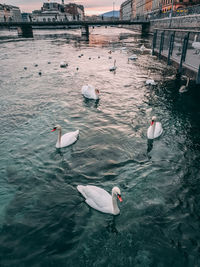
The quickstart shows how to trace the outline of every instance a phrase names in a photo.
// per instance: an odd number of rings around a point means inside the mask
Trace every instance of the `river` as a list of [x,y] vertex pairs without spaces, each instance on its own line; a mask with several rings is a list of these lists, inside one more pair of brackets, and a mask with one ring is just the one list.
[[[0,148],[0,266],[69,267],[111,267],[115,266],[138,267],[200,267],[200,168],[200,113],[198,89],[191,80],[188,93],[180,94],[177,90],[186,81],[177,81],[174,76],[175,70],[151,55],[148,49],[142,53],[139,49],[143,43],[149,50],[152,44],[149,39],[141,38],[139,33],[124,29],[109,27],[91,29],[90,42],[82,41],[78,31],[72,32],[43,30],[34,32],[35,39],[19,39],[13,34],[12,39],[0,31],[0,94],[1,98],[0,113]],[[110,193],[114,185],[120,187],[123,203],[118,203],[121,213],[117,216],[101,213],[89,207],[75,187],[80,184],[99,186]],[[57,132],[50,132],[56,124],[62,125],[63,133],[80,129],[80,135],[76,143],[69,147],[56,149]],[[148,143],[146,133],[154,114],[163,125],[163,134],[152,143]],[[100,101],[86,100],[81,94],[81,87],[88,82],[100,90]],[[152,77],[158,84],[154,87],[145,85],[149,68]],[[108,71],[116,58],[117,69],[115,73]],[[138,55],[137,61],[128,61],[128,57],[133,53]],[[68,68],[60,68],[60,63],[64,59],[68,64]]]

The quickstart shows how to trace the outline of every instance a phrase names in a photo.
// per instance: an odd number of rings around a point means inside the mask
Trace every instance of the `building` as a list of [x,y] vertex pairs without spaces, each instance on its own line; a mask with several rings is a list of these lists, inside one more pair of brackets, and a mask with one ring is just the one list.
[[27,22],[33,21],[32,20],[32,14],[30,13],[21,13],[22,19],[22,21]]
[[193,5],[200,4],[200,1],[198,0],[163,0],[161,1],[162,7],[162,12],[165,12],[163,13],[170,11],[172,8],[172,3],[173,5],[173,11],[178,11],[180,9],[186,8]]
[[63,0],[61,4],[55,2],[51,2],[43,3],[43,5],[40,10],[36,10],[32,12],[32,20],[35,21],[42,22],[67,21],[77,21],[84,20],[84,7],[81,5],[73,4],[75,3],[64,4]]
[[136,17],[136,0],[127,0],[121,4],[120,9],[120,19],[123,20],[130,20]]
[[22,21],[21,12],[19,8],[15,6],[10,5],[0,4],[0,21],[3,22],[9,22],[13,21],[16,22],[20,22]]
[[145,1],[147,0],[136,0],[136,17],[138,18],[144,16],[145,12]]

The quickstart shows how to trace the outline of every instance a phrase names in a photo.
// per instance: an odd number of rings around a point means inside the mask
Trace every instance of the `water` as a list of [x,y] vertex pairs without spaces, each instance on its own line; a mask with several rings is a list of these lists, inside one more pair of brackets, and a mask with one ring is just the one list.
[[[139,49],[143,42],[148,49],[151,45],[148,39],[141,39],[140,35],[125,29],[98,28],[92,30],[89,43],[80,40],[78,32],[67,34],[63,31],[35,31],[35,39],[19,41],[16,37],[9,39],[3,35],[0,48],[1,73],[0,140],[1,149],[0,158],[0,265],[4,267],[13,266],[74,266],[102,266],[169,267],[200,266],[199,211],[200,199],[200,156],[199,117],[200,113],[198,88],[191,81],[188,93],[180,95],[177,90],[184,81],[177,82],[173,75],[175,71],[153,57],[146,51],[142,54]],[[123,202],[119,204],[121,214],[115,217],[96,211],[88,207],[75,187],[79,184],[90,184],[99,186],[110,192],[113,186],[120,186]],[[52,133],[51,129],[59,123],[65,132],[80,130],[80,137],[74,145],[63,149],[56,149],[57,132]],[[163,125],[164,134],[152,144],[147,143],[146,132],[152,115],[156,115]],[[100,98],[98,102],[84,99],[81,94],[81,87],[88,82],[100,90]],[[154,88],[144,86],[149,68],[152,76],[158,82],[158,86]],[[138,61],[128,62],[128,57],[133,53],[138,54]],[[117,59],[117,70],[115,74],[108,71]],[[69,65],[65,70],[58,66],[65,59]],[[37,75],[40,70],[42,75]]]

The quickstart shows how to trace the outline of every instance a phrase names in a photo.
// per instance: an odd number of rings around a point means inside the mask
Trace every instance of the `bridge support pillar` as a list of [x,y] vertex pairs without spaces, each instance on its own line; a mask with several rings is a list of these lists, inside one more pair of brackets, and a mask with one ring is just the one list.
[[32,26],[30,25],[21,25],[21,26],[17,28],[18,32],[18,36],[20,37],[27,38],[33,38],[33,33]]
[[149,34],[150,26],[149,24],[142,24],[142,35],[144,36]]
[[82,37],[85,37],[87,41],[88,39],[89,41],[89,26],[87,25],[83,26],[81,28],[81,33]]

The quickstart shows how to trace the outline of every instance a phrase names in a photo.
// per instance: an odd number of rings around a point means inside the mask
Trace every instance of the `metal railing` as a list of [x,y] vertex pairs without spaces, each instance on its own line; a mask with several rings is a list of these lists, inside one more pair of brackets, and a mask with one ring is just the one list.
[[178,73],[181,74],[184,68],[188,69],[194,73],[196,73],[196,80],[199,85],[200,83],[200,31],[174,30],[176,29],[155,29],[153,37],[152,48],[152,54],[157,54],[159,58],[163,57],[167,59],[167,63],[169,66],[172,62],[176,62],[178,65]]

